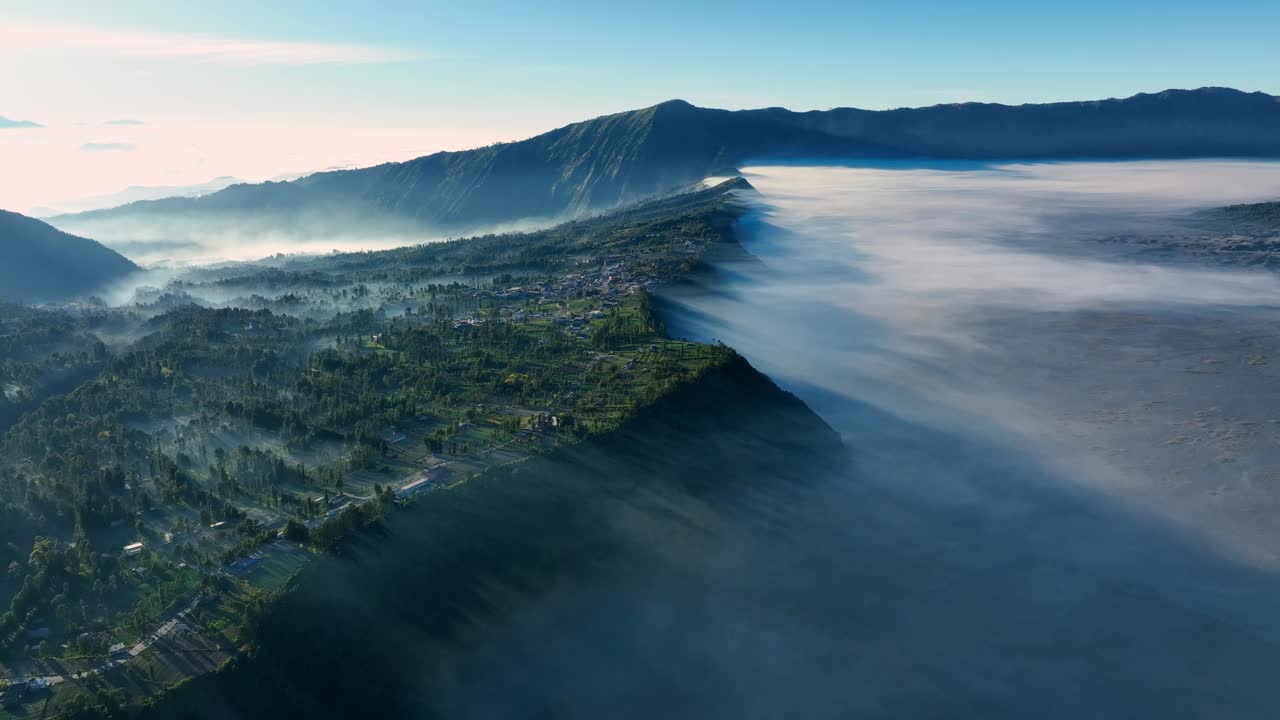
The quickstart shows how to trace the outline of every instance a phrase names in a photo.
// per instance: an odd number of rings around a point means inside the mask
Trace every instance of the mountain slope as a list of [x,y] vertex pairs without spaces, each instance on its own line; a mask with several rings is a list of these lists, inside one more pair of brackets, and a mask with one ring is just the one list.
[[139,270],[135,264],[117,253],[94,241],[62,232],[44,222],[15,213],[0,210],[0,295],[14,300],[33,301],[55,300],[88,293]]
[[118,237],[139,222],[171,221],[218,225],[220,229],[281,229],[306,227],[308,233],[352,229],[352,222],[372,217],[400,222],[408,227],[450,231],[596,210],[687,184],[755,159],[936,157],[988,160],[1006,158],[1280,156],[1280,97],[1219,88],[1137,95],[1128,99],[1013,106],[973,103],[884,111],[844,109],[795,113],[781,108],[740,111],[705,109],[676,101],[572,124],[523,141],[458,152],[442,152],[408,161],[361,169],[319,173],[292,182],[234,186],[201,198],[181,198],[131,204],[119,208],[57,218],[58,226],[91,232],[97,237]]

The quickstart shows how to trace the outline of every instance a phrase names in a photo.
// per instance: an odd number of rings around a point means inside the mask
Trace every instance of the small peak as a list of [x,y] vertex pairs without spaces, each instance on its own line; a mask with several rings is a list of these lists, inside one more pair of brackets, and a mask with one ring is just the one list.
[[[1251,94],[1235,88],[1223,86],[1204,86],[1202,87],[1187,91],[1189,94],[1212,95],[1222,95],[1237,96]],[[1167,92],[1179,92],[1176,90],[1171,90]]]
[[718,187],[724,190],[743,190],[756,191],[756,188],[744,177],[740,175],[731,178],[721,183]]
[[667,110],[690,109],[694,108],[695,106],[685,100],[679,99],[673,99],[658,104],[652,107],[656,110]]
[[1193,89],[1171,88],[1159,92],[1147,93],[1139,93],[1133,98],[1152,98],[1161,100],[1191,98],[1199,98],[1211,96],[1222,97],[1242,97],[1250,95],[1260,95],[1264,93],[1248,93],[1234,88],[1219,86],[1205,86]]

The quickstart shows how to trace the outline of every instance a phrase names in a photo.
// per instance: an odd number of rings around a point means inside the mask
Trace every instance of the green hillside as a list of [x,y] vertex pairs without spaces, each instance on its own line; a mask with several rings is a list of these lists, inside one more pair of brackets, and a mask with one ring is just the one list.
[[0,295],[12,300],[31,301],[56,300],[91,293],[138,270],[134,263],[97,242],[65,233],[41,221],[12,212],[0,211]]

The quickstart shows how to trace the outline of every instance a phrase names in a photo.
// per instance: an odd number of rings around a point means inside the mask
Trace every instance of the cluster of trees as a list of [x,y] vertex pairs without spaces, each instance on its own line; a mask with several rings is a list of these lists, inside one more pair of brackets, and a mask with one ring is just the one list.
[[615,307],[606,316],[604,321],[593,328],[591,335],[593,344],[602,348],[615,348],[636,343],[643,340],[650,340],[665,333],[665,325],[655,317],[652,307],[652,300],[647,292],[641,291],[638,305],[634,308]]
[[353,531],[381,521],[387,508],[394,500],[394,491],[389,487],[375,485],[373,500],[357,505],[350,505],[346,509],[321,523],[308,533],[308,541],[322,549],[332,548],[341,539]]
[[257,548],[276,540],[276,533],[264,527],[259,523],[247,519],[242,521],[236,529],[238,539],[232,544],[224,548],[219,557],[221,562],[227,564],[250,554]]
[[78,317],[45,311],[0,301],[0,433],[4,432],[24,413],[31,411],[49,396],[69,391],[95,375],[111,356],[106,346],[92,331],[106,322],[102,316]]
[[[125,582],[118,556],[94,551],[84,532],[79,530],[73,543],[64,543],[52,538],[37,536],[28,557],[9,561],[6,571],[8,578],[20,586],[0,618],[0,650],[9,651],[24,644],[30,631],[60,627],[74,636],[79,627],[92,623],[103,614],[103,604],[120,591]],[[37,620],[42,627],[36,629]]]

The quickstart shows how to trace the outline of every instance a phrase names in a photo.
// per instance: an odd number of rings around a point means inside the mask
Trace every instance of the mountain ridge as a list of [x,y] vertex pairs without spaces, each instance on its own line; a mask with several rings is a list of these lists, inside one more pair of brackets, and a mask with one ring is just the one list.
[[412,227],[454,232],[529,219],[560,219],[609,208],[740,168],[746,161],[822,157],[849,159],[939,158],[968,160],[1280,156],[1280,98],[1259,92],[1248,93],[1223,87],[1138,94],[1127,98],[1036,104],[957,103],[887,110],[840,108],[797,112],[780,108],[725,110],[698,107],[680,99],[569,124],[524,140],[461,151],[449,151],[363,168],[320,172],[286,183],[239,184],[198,198],[170,198],[54,218],[60,226],[113,233],[111,222],[156,218],[193,222],[252,219],[256,223],[287,229],[306,218],[334,224],[365,218],[391,219]]

